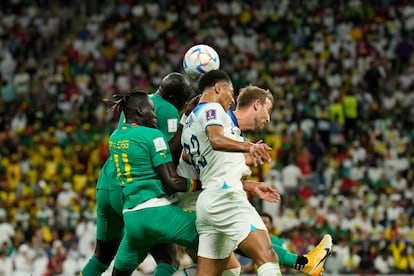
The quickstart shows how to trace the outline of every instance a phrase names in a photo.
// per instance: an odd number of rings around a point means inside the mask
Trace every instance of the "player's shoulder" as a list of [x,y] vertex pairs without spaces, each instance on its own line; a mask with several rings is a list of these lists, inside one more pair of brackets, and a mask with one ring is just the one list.
[[160,136],[164,137],[163,133],[158,129],[156,128],[146,127],[142,127],[140,131],[145,134],[152,137],[156,137]]
[[200,103],[194,108],[193,113],[196,115],[200,115],[198,114],[206,112],[209,110],[219,110],[219,111],[223,110],[224,113],[224,111],[223,107],[218,103],[214,102],[203,102],[201,103]]
[[153,93],[148,95],[149,99],[153,102],[155,108],[156,108],[164,104],[165,101],[166,103],[166,100],[161,97],[157,92],[155,92]]
[[157,98],[161,98],[157,93],[157,91],[149,94],[148,93],[148,97],[152,100],[157,100]]
[[174,105],[169,102],[156,92],[149,94],[150,101],[151,100],[153,102],[155,107],[162,106],[170,106],[174,107]]

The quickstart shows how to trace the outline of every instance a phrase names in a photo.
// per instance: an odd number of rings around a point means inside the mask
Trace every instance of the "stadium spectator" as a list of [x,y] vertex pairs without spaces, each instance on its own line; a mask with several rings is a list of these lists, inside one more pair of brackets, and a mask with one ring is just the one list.
[[16,275],[20,275],[22,276],[29,275],[34,271],[33,266],[34,252],[30,245],[24,243],[19,246],[16,254],[13,259],[13,266],[15,270]]
[[[92,154],[82,155],[91,149],[106,148],[107,135],[113,130],[113,114],[107,113],[100,99],[110,97],[115,90],[115,82],[119,73],[115,68],[126,68],[131,87],[152,91],[164,70],[180,71],[183,52],[193,43],[209,43],[217,49],[226,71],[234,72],[235,91],[245,83],[255,83],[274,92],[284,109],[276,107],[272,114],[272,121],[263,138],[282,142],[280,147],[275,145],[275,167],[279,170],[287,165],[284,157],[294,139],[292,129],[298,128],[298,118],[309,117],[319,122],[313,130],[319,132],[327,148],[322,157],[324,164],[322,174],[326,180],[325,205],[335,206],[336,221],[342,221],[351,206],[358,202],[366,204],[373,225],[370,238],[376,241],[383,240],[384,230],[391,222],[386,214],[399,206],[405,209],[411,223],[404,225],[398,219],[398,226],[406,228],[402,234],[407,241],[413,242],[413,175],[411,171],[413,142],[413,62],[412,58],[413,6],[410,1],[341,1],[335,7],[325,1],[281,1],[280,5],[275,6],[266,1],[255,2],[253,9],[251,4],[234,1],[216,3],[217,7],[206,2],[189,2],[154,1],[145,5],[133,0],[125,2],[103,1],[101,10],[92,10],[94,4],[81,4],[73,6],[67,1],[57,1],[48,7],[49,1],[38,1],[29,5],[22,5],[23,1],[1,1],[0,38],[0,73],[1,77],[0,116],[0,203],[8,218],[15,218],[18,200],[30,215],[29,225],[51,245],[69,225],[58,225],[52,220],[50,227],[60,231],[39,231],[34,219],[42,201],[56,214],[55,201],[64,181],[75,183],[72,173],[76,171],[84,179],[88,179],[74,206],[72,221],[76,221],[76,216],[94,207],[94,186],[98,170],[78,170],[79,163],[90,168],[99,167]],[[324,138],[329,127],[328,107],[336,97],[347,95],[352,88],[358,101],[358,126],[352,140],[346,140],[334,149]],[[377,194],[372,184],[378,180],[382,170],[392,184],[386,193],[395,194],[394,182],[398,172],[407,182],[407,188],[399,192],[400,200],[390,204],[389,195],[381,191]],[[339,173],[348,158],[352,160],[350,178],[357,181],[353,198],[337,197],[337,192],[344,174]],[[279,228],[298,228],[294,214],[306,206],[299,200],[284,199],[281,204],[286,210],[282,219],[288,222]],[[364,77],[373,59],[380,70],[380,76],[374,72],[374,77],[379,81],[380,97],[373,97],[365,83]],[[56,178],[52,180],[45,171],[44,163],[53,146],[59,149]],[[13,220],[6,220],[15,230],[12,239],[16,247],[34,237]],[[19,181],[9,184],[6,172],[16,155],[21,171]],[[338,233],[349,232],[349,243],[355,242],[356,229],[339,229]],[[73,24],[73,14],[90,16]],[[310,138],[305,135],[299,139],[307,147]],[[102,149],[99,161],[106,160],[107,153]],[[27,97],[18,96],[22,90],[28,89]],[[92,126],[86,131],[79,127],[86,123]],[[249,35],[255,38],[250,45],[245,38]],[[262,174],[254,177],[267,177],[264,169]],[[356,208],[356,218],[363,210]],[[278,211],[276,207],[272,212],[275,217]],[[145,20],[149,14],[152,20]]]
[[297,167],[297,162],[294,161],[291,157],[290,160],[289,164],[288,164],[282,168],[281,173],[281,180],[284,188],[287,195],[292,195],[297,194],[298,191],[301,184],[303,180],[303,176],[302,172],[298,166]]
[[59,240],[55,240],[52,246],[51,255],[48,262],[46,271],[44,275],[45,276],[49,276],[58,275],[63,273],[63,264],[66,258],[66,250],[63,246],[63,243]]
[[2,243],[2,245],[0,249],[0,274],[1,276],[12,275],[13,271],[13,261],[11,257],[9,256],[8,244],[6,243]]
[[386,249],[382,249],[376,257],[375,256],[374,265],[375,271],[378,273],[384,274],[388,274],[392,272],[393,272],[394,265],[394,261],[390,255],[386,252]]

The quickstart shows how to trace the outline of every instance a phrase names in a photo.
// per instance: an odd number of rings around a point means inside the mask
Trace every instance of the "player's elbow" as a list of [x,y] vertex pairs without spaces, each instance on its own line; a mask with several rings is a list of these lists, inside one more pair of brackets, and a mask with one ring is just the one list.
[[170,191],[175,192],[185,192],[187,187],[185,182],[178,178],[176,179],[174,178],[169,180],[167,185],[168,185]]
[[210,143],[214,151],[215,150],[223,150],[225,149],[225,145],[220,141],[222,140],[218,138],[220,137],[214,137],[210,138],[209,136]]

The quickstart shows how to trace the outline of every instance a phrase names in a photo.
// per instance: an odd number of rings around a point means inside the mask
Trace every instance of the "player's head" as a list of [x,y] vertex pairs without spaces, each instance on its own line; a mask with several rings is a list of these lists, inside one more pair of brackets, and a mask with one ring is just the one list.
[[154,106],[152,102],[149,98],[146,92],[139,91],[136,91],[123,94],[116,94],[113,96],[114,100],[105,100],[113,104],[109,110],[110,111],[114,110],[120,112],[124,112],[125,118],[127,123],[135,123],[139,125],[150,127],[155,127],[156,123],[156,116],[154,112]]
[[237,98],[237,103],[236,110],[243,111],[249,110],[252,115],[247,118],[254,120],[253,124],[249,124],[254,126],[252,130],[258,131],[263,130],[266,125],[270,122],[270,114],[272,110],[273,106],[274,100],[273,96],[270,91],[261,88],[253,85],[249,85],[249,86],[242,88]]
[[270,214],[266,213],[261,213],[260,215],[269,233],[272,233],[274,229],[273,220],[272,216]]
[[208,96],[212,101],[220,103],[226,111],[227,111],[234,102],[234,90],[233,85],[230,78],[228,74],[222,70],[218,69],[219,70],[213,70],[208,72],[202,76],[199,82],[199,89],[203,95],[203,96],[209,94]]
[[176,72],[172,72],[167,75],[162,79],[159,87],[159,91],[162,97],[166,100],[172,104],[180,111],[184,107],[186,103],[190,98],[193,92],[190,82],[181,74]]

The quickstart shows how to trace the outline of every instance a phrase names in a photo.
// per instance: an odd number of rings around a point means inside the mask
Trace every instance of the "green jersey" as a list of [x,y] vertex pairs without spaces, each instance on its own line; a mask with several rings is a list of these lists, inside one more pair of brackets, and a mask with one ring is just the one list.
[[157,129],[141,126],[134,124],[124,124],[118,129],[114,131],[109,140],[109,144],[110,156],[113,160],[116,170],[119,184],[123,186],[124,204],[124,209],[133,207],[149,199],[164,195],[162,183],[155,168],[158,166],[168,162],[173,162],[168,145],[161,131]]
[[[102,168],[97,182],[96,189],[113,190],[120,190],[119,185],[114,185],[115,182],[116,184],[118,180],[117,178],[115,165],[112,158],[110,157],[109,157],[104,164]],[[125,122],[125,116],[123,112],[120,115],[120,116],[117,128],[118,130]]]
[[157,124],[156,128],[160,130],[164,135],[167,141],[171,140],[171,139],[177,131],[179,125],[180,117],[179,112],[173,104],[164,99],[157,92],[150,95],[150,98],[154,104],[154,111],[157,116]]
[[[157,116],[157,127],[164,135],[166,140],[169,141],[177,131],[179,125],[180,115],[176,107],[164,99],[156,92],[152,94],[151,93],[150,98],[154,104],[154,111]],[[101,170],[101,174],[98,180],[96,188],[99,189],[112,190],[116,190],[120,188],[116,185],[114,185],[118,180],[116,174],[116,170],[115,166],[111,157],[109,157],[103,166]],[[121,112],[117,128],[118,130],[125,122],[125,116],[123,112]]]

